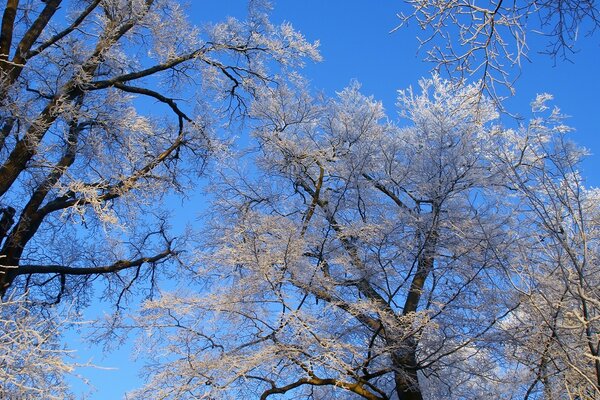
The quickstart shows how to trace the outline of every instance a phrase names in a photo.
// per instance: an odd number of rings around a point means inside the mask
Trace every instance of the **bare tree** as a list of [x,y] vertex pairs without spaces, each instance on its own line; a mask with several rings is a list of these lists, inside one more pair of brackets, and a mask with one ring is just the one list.
[[[403,129],[386,119],[380,103],[360,94],[357,83],[342,91],[335,100],[311,97],[305,90],[286,86],[263,90],[251,110],[257,119],[255,152],[224,155],[224,167],[214,182],[216,215],[207,231],[194,278],[187,279],[184,287],[147,303],[133,324],[146,330],[143,344],[153,343],[147,385],[134,393],[134,398],[257,398],[266,399],[284,395],[294,398],[435,399],[565,399],[598,397],[598,214],[597,191],[584,188],[576,166],[586,152],[567,140],[568,131],[558,109],[551,110],[545,105],[550,97],[542,94],[532,105],[536,114],[529,124],[511,130],[498,125],[494,103],[478,97],[479,87],[453,84],[436,77],[421,82],[422,92],[400,91],[401,115],[412,123]],[[201,290],[189,285],[195,279]]]
[[[523,223],[531,232],[528,239],[523,239],[524,249],[516,254],[521,260],[521,267],[514,277],[515,287],[521,292],[522,306],[512,322],[519,328],[515,335],[518,345],[514,354],[518,361],[536,373],[528,387],[524,399],[594,399],[600,397],[600,334],[599,249],[600,234],[598,220],[600,211],[598,190],[586,188],[577,167],[586,151],[574,145],[566,136],[570,129],[564,126],[558,109],[553,109],[548,117],[536,119],[528,128],[524,140],[528,143],[521,157],[511,159],[507,181],[523,194]],[[545,104],[551,97],[547,95],[540,95],[534,107],[541,112],[548,108]]]
[[268,20],[264,3],[251,1],[247,22],[231,18],[222,23],[197,27],[189,23],[179,1],[170,0],[95,0],[69,1],[5,0],[0,39],[0,295],[4,297],[9,287],[25,290],[46,302],[57,302],[65,295],[78,294],[83,301],[90,281],[105,275],[107,292],[123,295],[142,277],[153,283],[159,266],[178,257],[177,240],[169,235],[166,217],[159,204],[167,193],[183,193],[202,173],[207,157],[220,151],[220,140],[214,125],[246,114],[246,102],[261,87],[274,81],[274,73],[269,73],[269,65],[299,66],[304,58],[319,58],[315,44],[308,43],[289,25],[273,26]]
[[498,116],[491,102],[477,100],[478,86],[459,86],[436,77],[422,82],[422,92],[403,91],[399,97],[402,113],[412,124],[402,129],[385,119],[381,104],[361,94],[356,83],[341,92],[336,100],[318,99],[284,86],[262,92],[252,111],[259,123],[255,131],[259,151],[248,155],[236,166],[224,169],[215,187],[219,195],[214,204],[218,212],[205,236],[213,249],[200,254],[197,280],[206,289],[196,293],[187,286],[147,304],[137,324],[147,329],[143,343],[155,339],[147,386],[136,393],[139,399],[154,395],[160,398],[272,398],[283,394],[299,398],[430,399],[441,398],[511,398],[524,393],[534,376],[511,358],[514,314],[523,300],[511,283],[514,249],[520,244],[521,222],[519,191],[506,184],[507,163],[499,161],[499,153],[519,154],[522,134],[490,124]]
[[449,1],[407,0],[407,4],[412,10],[406,13],[400,14],[401,24],[397,29],[411,22],[415,22],[425,32],[425,36],[419,39],[422,47],[426,48],[426,59],[435,63],[440,68],[462,77],[475,76],[480,82],[482,90],[495,97],[500,89],[507,89],[514,95],[513,82],[516,77],[515,70],[528,55],[531,35],[542,35],[546,40],[547,46],[542,49],[534,49],[555,58],[568,59],[576,50],[576,43],[579,37],[584,34],[591,35],[600,25],[600,12],[594,1],[584,0],[564,1],[560,0],[539,2],[533,1],[520,2],[492,1],[476,4],[469,0]]
[[46,309],[44,316],[35,311],[35,307],[23,297],[5,299],[0,305],[0,382],[0,397],[7,399],[72,399],[68,385],[63,376],[73,372],[74,365],[68,362],[70,354],[62,345],[60,339],[60,333],[64,327],[70,323],[64,316],[57,315],[56,310]]

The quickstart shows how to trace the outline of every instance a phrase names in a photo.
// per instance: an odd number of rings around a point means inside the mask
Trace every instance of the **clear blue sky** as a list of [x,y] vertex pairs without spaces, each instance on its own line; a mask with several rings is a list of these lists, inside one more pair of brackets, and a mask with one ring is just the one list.
[[[396,16],[405,6],[401,0],[302,0],[280,0],[274,2],[273,22],[289,21],[310,40],[320,40],[324,62],[307,65],[304,72],[316,89],[321,89],[331,96],[355,79],[362,83],[364,92],[382,100],[390,117],[394,118],[397,90],[416,85],[420,78],[428,75],[432,65],[422,62],[414,27],[389,33],[399,22]],[[590,185],[600,186],[600,137],[598,133],[600,125],[600,35],[590,38],[582,37],[578,45],[580,52],[572,56],[572,62],[558,62],[555,67],[553,59],[535,54],[535,49],[541,49],[540,41],[532,37],[531,63],[525,61],[521,76],[516,85],[517,97],[506,102],[509,111],[527,114],[530,102],[537,93],[547,92],[555,95],[555,104],[572,117],[567,123],[576,128],[574,139],[594,153],[584,165],[584,174]],[[118,368],[114,370],[80,371],[90,377],[91,383],[99,389],[89,398],[97,400],[123,398],[124,392],[142,384],[137,377],[140,365],[128,361],[129,346],[103,357],[100,349],[78,350],[84,362],[91,358],[97,364]],[[244,17],[247,1],[237,0],[205,1],[193,0],[190,12],[191,19],[196,23],[221,20],[227,15]],[[193,203],[187,206],[188,211],[194,207]]]

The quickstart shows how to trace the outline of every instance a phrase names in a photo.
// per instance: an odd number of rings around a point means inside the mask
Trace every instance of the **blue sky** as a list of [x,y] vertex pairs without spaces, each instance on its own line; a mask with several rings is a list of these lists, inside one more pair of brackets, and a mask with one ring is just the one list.
[[[397,90],[416,85],[421,77],[428,76],[433,65],[421,61],[423,54],[418,52],[417,31],[415,26],[389,33],[400,22],[395,15],[407,7],[401,0],[328,0],[280,0],[274,2],[273,22],[289,21],[310,40],[320,40],[324,62],[309,64],[303,72],[316,88],[332,96],[354,79],[362,83],[363,92],[382,101],[390,117],[395,118],[395,105]],[[505,103],[511,112],[527,114],[530,103],[537,93],[547,92],[555,96],[555,104],[571,117],[567,123],[575,128],[574,140],[588,148],[593,154],[583,165],[583,174],[591,186],[600,186],[600,137],[598,131],[600,124],[600,48],[600,36],[589,38],[581,37],[577,45],[579,52],[573,55],[570,62],[555,62],[549,57],[536,54],[536,50],[542,49],[544,41],[532,34],[530,56],[532,62],[524,62],[519,80],[515,86],[516,96]],[[88,375],[97,390],[90,398],[95,400],[122,398],[125,391],[140,385],[141,381],[137,377],[141,365],[129,361],[129,346],[104,356],[99,348],[83,349],[78,350],[82,361],[91,360],[99,365],[117,368],[113,370],[80,370],[82,374]],[[244,17],[247,1],[237,0],[205,1],[195,0],[191,2],[190,16],[193,22],[220,21],[227,15]]]

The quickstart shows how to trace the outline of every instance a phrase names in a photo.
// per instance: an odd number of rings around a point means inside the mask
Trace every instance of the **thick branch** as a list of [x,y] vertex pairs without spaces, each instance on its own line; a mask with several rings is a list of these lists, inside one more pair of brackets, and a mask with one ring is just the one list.
[[59,111],[64,104],[71,101],[82,93],[71,84],[70,90],[66,93],[55,97],[44,109],[32,123],[27,132],[24,139],[17,142],[13,150],[10,154],[7,160],[0,168],[0,196],[4,195],[25,168],[27,163],[35,154],[38,146],[45,134],[58,116]]
[[14,57],[11,63],[0,61],[0,72],[7,74],[8,79],[0,91],[0,96],[5,97],[7,88],[15,82],[22,70],[26,61],[25,56],[43,31],[56,11],[57,11],[62,0],[47,0],[46,5],[29,29],[25,33],[18,46]]
[[412,214],[411,208],[409,207],[397,196],[383,185],[365,173],[363,177],[373,184],[374,187],[383,193],[387,196],[397,205],[402,209]]
[[[326,219],[336,233],[338,238],[351,259],[351,261],[357,269],[366,273],[367,269],[361,259],[357,247],[344,234],[342,226],[338,223],[335,217],[331,211],[326,200],[320,199],[316,196],[316,191],[305,181],[299,178],[298,184],[316,200],[317,204],[323,211]],[[358,290],[369,299],[380,305],[382,309],[392,314],[394,313],[389,304],[369,283],[365,277],[362,277],[354,283]]]
[[39,54],[49,47],[56,43],[63,38],[75,30],[88,16],[99,4],[101,0],[93,0],[89,5],[73,22],[70,26],[50,38],[40,45],[35,49],[30,51],[26,54],[25,59],[27,60]]
[[7,4],[3,15],[1,28],[0,33],[0,62],[8,59],[12,42],[14,22],[16,15],[16,11],[18,6],[19,0],[7,0]]
[[86,87],[87,88],[95,90],[99,89],[103,89],[114,86],[118,83],[123,83],[142,78],[167,70],[192,59],[198,57],[208,50],[204,48],[200,49],[182,56],[174,58],[167,62],[153,66],[143,70],[122,75],[106,80],[90,82]]
[[385,398],[376,395],[364,388],[363,384],[359,383],[352,383],[346,382],[336,379],[324,379],[313,376],[313,377],[302,378],[297,381],[282,387],[274,387],[263,392],[260,398],[261,400],[265,400],[270,396],[276,394],[284,394],[291,390],[304,385],[321,386],[334,386],[348,390],[363,397],[364,398],[370,400],[385,400]]
[[51,170],[41,184],[36,188],[22,212],[19,221],[9,236],[3,249],[1,254],[8,257],[8,262],[16,262],[20,257],[26,245],[36,232],[47,214],[37,212],[49,192],[73,163],[75,160],[77,143],[79,134],[84,125],[79,125],[73,122],[70,127],[66,148],[63,155],[56,165]]
[[301,234],[303,237],[309,225],[310,220],[312,217],[319,200],[319,197],[324,177],[324,167],[319,164],[319,175],[314,193],[311,203],[304,218],[303,224]]
[[16,275],[41,274],[47,274],[82,275],[100,275],[118,272],[127,269],[141,266],[144,264],[153,264],[164,260],[171,256],[176,255],[176,252],[171,249],[168,249],[152,257],[142,257],[135,260],[120,260],[110,265],[93,267],[72,267],[60,265],[20,265],[16,271]]

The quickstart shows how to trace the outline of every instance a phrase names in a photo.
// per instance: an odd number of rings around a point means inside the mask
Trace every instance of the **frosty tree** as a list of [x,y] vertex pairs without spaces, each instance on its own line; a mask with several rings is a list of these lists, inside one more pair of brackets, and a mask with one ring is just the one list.
[[63,376],[73,372],[74,367],[69,361],[70,353],[62,347],[60,338],[62,330],[68,321],[53,310],[46,310],[45,315],[38,313],[35,306],[23,297],[10,297],[0,303],[0,382],[0,397],[7,399],[46,399],[59,400],[72,398],[69,387]]
[[290,25],[272,26],[265,13],[266,5],[258,1],[251,2],[247,21],[230,20],[197,28],[188,23],[180,2],[169,0],[142,0],[28,1],[6,0],[2,18],[0,45],[0,291],[2,297],[10,287],[28,290],[46,302],[58,302],[64,294],[85,298],[87,285],[98,276],[107,276],[106,291],[120,295],[128,291],[137,279],[148,279],[152,285],[161,265],[177,257],[177,240],[169,235],[165,215],[157,204],[167,193],[184,192],[201,173],[209,155],[219,151],[219,139],[214,133],[214,124],[245,115],[248,98],[275,79],[268,65],[298,66],[304,58],[318,58],[315,45],[306,42]]
[[[536,375],[529,384],[524,398],[565,399],[591,399],[600,397],[600,341],[598,275],[599,240],[598,221],[600,200],[598,190],[585,187],[583,179],[577,169],[577,165],[586,152],[569,141],[566,135],[570,129],[562,124],[563,118],[555,108],[548,117],[533,120],[525,137],[526,145],[518,158],[513,158],[508,179],[514,188],[522,193],[522,222],[529,232],[529,238],[524,238],[513,262],[520,271],[514,277],[514,284],[522,299],[522,308],[513,315],[513,343],[517,343],[515,354],[517,362],[526,365]],[[533,106],[539,112],[547,111],[546,102],[551,96],[540,95]]]
[[[272,26],[261,1],[251,1],[247,21],[234,20],[200,27],[190,26],[178,0],[6,0],[0,33],[0,281],[2,340],[2,395],[56,398],[69,396],[62,377],[69,369],[59,345],[60,323],[51,306],[68,296],[85,305],[93,282],[118,304],[143,281],[155,296],[125,327],[144,330],[143,347],[152,349],[145,386],[131,395],[140,399],[239,398],[487,399],[600,398],[598,251],[600,213],[597,190],[586,188],[576,167],[586,152],[570,142],[559,111],[547,108],[548,95],[534,101],[534,119],[514,130],[501,126],[495,104],[481,95],[481,86],[445,81],[436,76],[422,81],[420,91],[401,90],[398,101],[401,122],[389,121],[380,103],[362,94],[355,82],[332,99],[314,95],[293,71],[305,59],[318,59],[317,49],[288,25]],[[164,199],[171,194],[186,195],[211,158],[216,162],[210,189],[214,199],[195,253],[176,272],[184,277],[175,292],[155,290],[161,273],[174,282],[169,266],[181,260],[182,239],[171,236]],[[217,127],[248,116],[253,133],[249,148],[240,150],[225,144]],[[492,39],[503,8],[499,2],[494,11],[473,9],[487,17],[477,32]],[[118,318],[109,327],[109,335],[121,326]]]
[[287,86],[263,90],[253,106],[257,151],[243,156],[234,168],[224,168],[215,183],[217,217],[206,232],[207,250],[201,252],[196,273],[205,290],[195,293],[188,287],[148,303],[138,322],[157,343],[148,371],[148,385],[136,393],[141,400],[151,394],[163,398],[277,398],[277,394],[299,398],[430,399],[445,398],[545,398],[598,395],[596,310],[599,301],[593,285],[597,235],[594,223],[599,207],[576,174],[577,163],[584,152],[566,140],[559,112],[546,111],[543,95],[534,105],[540,116],[516,130],[500,127],[493,104],[480,98],[478,85],[465,86],[435,78],[421,81],[421,92],[400,91],[400,115],[411,123],[402,128],[386,119],[381,104],[361,94],[356,83],[342,91],[335,100],[312,98],[304,89]]
[[224,136],[216,133],[216,127],[246,116],[248,100],[263,86],[274,84],[277,72],[284,74],[302,64],[302,60],[319,58],[315,44],[308,43],[290,25],[272,26],[267,17],[268,5],[258,1],[250,2],[247,21],[230,18],[223,22],[196,27],[188,23],[182,3],[174,0],[4,0],[0,36],[0,320],[0,398],[67,398],[68,390],[61,377],[72,368],[64,360],[56,307],[43,308],[69,297],[79,306],[90,301],[92,283],[103,277],[96,289],[120,306],[123,297],[138,287],[153,291],[158,277],[177,261],[183,239],[171,236],[164,199],[168,195],[184,196],[192,187],[212,154],[218,154]]
[[[481,87],[489,94],[495,95],[502,87],[514,94],[512,84],[515,78],[514,69],[527,59],[530,51],[545,53],[555,59],[569,59],[577,51],[576,42],[583,36],[592,36],[600,25],[600,11],[594,1],[586,0],[535,2],[537,1],[508,2],[500,0],[475,3],[467,0],[452,1],[406,0],[409,11],[400,13],[401,26],[411,23],[417,24],[425,34],[419,40],[426,53],[426,60],[433,62],[440,68],[462,77],[473,76],[480,80]],[[539,36],[545,47],[540,48],[532,43],[535,36]]]

